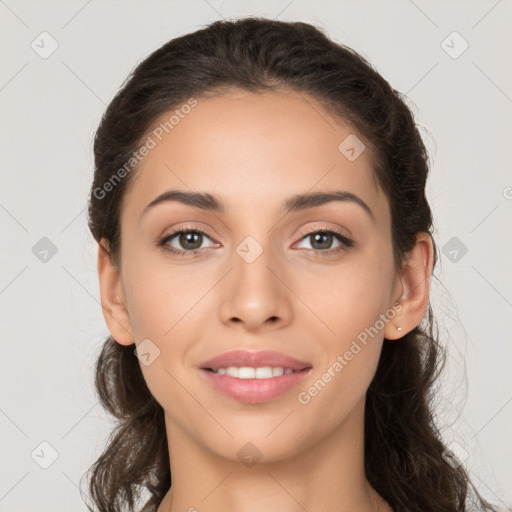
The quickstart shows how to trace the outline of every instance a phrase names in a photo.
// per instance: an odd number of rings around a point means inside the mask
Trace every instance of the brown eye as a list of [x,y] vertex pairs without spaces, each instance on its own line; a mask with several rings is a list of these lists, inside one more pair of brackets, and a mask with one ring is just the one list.
[[205,247],[202,247],[203,243],[206,239],[211,239],[203,232],[196,229],[187,229],[183,228],[172,233],[164,237],[158,244],[165,250],[175,254],[182,255],[189,253],[192,255]]
[[197,232],[181,232],[177,238],[179,244],[185,249],[191,250],[195,250],[200,248],[202,243],[202,234]]
[[[309,241],[311,247],[305,249],[324,255],[330,254],[347,249],[354,245],[352,241],[340,233],[330,229],[320,230],[305,235],[300,242]],[[333,247],[333,243],[337,243],[338,244]]]
[[309,235],[313,249],[318,250],[326,249],[330,249],[333,242],[334,238],[332,234],[321,232]]

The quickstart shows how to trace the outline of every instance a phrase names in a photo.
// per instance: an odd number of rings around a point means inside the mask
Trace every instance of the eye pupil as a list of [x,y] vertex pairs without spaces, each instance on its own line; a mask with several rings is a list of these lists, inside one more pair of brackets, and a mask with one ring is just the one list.
[[[320,232],[313,235],[314,242],[315,243],[311,245],[316,249],[328,249],[332,243],[332,241],[333,235],[326,233]],[[314,246],[318,241],[320,246],[321,247],[314,247]],[[322,238],[324,242],[322,244]]]
[[[180,234],[179,238],[179,242],[184,248],[192,250],[200,248],[202,240],[202,234],[195,232],[185,232]],[[193,246],[188,245],[189,243]]]

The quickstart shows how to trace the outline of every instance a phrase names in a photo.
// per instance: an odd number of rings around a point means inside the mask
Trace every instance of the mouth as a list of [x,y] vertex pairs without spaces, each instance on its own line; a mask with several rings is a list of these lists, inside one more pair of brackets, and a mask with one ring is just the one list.
[[216,369],[212,368],[202,368],[205,370],[216,374],[229,376],[234,378],[243,379],[268,379],[294,373],[299,373],[309,368],[307,367],[300,369],[294,369],[286,367],[275,367],[267,366],[257,367],[243,366],[239,367],[235,366],[230,366],[226,367],[220,367]]
[[250,404],[254,404],[272,401],[289,391],[300,383],[312,371],[312,364],[299,360],[284,353],[270,350],[255,352],[244,350],[235,350],[220,354],[204,362],[199,368],[201,375],[212,388],[226,396],[239,402]]
[[261,404],[274,401],[281,397],[285,397],[287,392],[290,392],[301,383],[312,370],[312,366],[298,370],[282,367],[242,367],[231,366],[215,368],[201,368],[200,373],[211,388],[232,400],[245,404]]

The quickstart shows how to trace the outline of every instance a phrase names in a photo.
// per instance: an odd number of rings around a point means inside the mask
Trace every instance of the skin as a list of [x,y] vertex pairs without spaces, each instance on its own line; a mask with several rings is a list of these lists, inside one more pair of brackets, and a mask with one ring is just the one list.
[[[416,245],[400,270],[393,261],[389,202],[377,184],[370,164],[369,146],[355,161],[349,161],[337,147],[354,129],[329,116],[312,98],[287,90],[257,94],[234,90],[221,96],[198,98],[198,104],[143,160],[125,197],[121,213],[121,267],[112,266],[106,240],[101,241],[98,254],[101,300],[108,329],[118,344],[129,345],[149,338],[161,353],[150,365],[140,364],[149,389],[164,409],[173,484],[157,511],[318,511],[392,511],[388,504],[371,487],[365,478],[363,432],[365,395],[376,369],[384,337],[397,340],[420,323],[427,309],[433,250],[430,235],[419,232]],[[198,369],[202,362],[225,351],[242,348],[252,351],[272,349],[311,363],[312,371],[298,387],[265,404],[246,404],[227,397],[212,388]],[[370,341],[308,404],[300,404],[297,395],[318,380],[364,329],[374,325],[380,314],[390,310],[398,300],[401,309]],[[357,203],[336,201],[285,215],[279,211],[283,202],[296,193],[345,190],[360,197],[372,209],[374,220]],[[141,216],[145,206],[167,189],[207,192],[220,197],[227,207],[226,213],[215,213],[173,201],[156,206]],[[173,255],[157,245],[159,239],[186,225],[206,232],[197,257]],[[337,239],[320,247],[309,234],[326,229],[337,229],[357,245],[326,256],[319,254],[341,246]],[[264,251],[249,264],[235,250],[248,235],[254,238]],[[263,455],[255,465],[246,467],[236,453],[250,441]],[[176,235],[166,246],[187,250]]]

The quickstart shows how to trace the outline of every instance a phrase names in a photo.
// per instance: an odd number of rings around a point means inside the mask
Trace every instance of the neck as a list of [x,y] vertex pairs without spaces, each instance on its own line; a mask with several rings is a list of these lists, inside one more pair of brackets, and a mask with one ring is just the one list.
[[233,459],[220,456],[189,437],[166,416],[166,426],[171,465],[172,487],[158,508],[158,512],[199,511],[220,512],[233,509],[242,512],[289,512],[301,510],[309,512],[374,512],[393,512],[389,506],[370,485],[366,478],[364,470],[364,399],[345,424],[316,444],[303,449],[298,449],[293,456],[285,458],[275,457],[266,463],[264,453],[260,460],[251,465],[249,457],[245,465],[237,457]]

